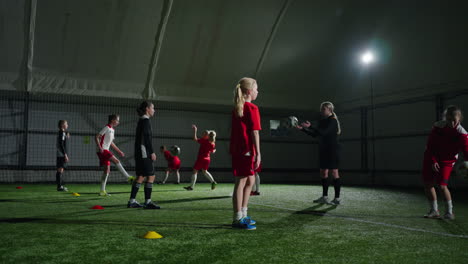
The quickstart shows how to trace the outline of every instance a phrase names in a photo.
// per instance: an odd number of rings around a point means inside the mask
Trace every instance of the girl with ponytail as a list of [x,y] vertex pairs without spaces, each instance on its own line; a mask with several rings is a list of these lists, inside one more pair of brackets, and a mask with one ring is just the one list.
[[[329,101],[321,103],[320,110],[322,118],[319,122],[317,128],[311,127],[311,123],[307,121],[296,127],[312,137],[318,137],[319,145],[319,164],[322,187],[323,191],[321,197],[313,202],[317,203],[339,205],[340,203],[340,196],[341,186],[338,168],[339,164],[339,154],[340,146],[338,141],[338,137],[341,133],[340,123],[336,114],[334,111],[334,105]],[[330,171],[332,175],[335,192],[335,197],[330,203],[328,197],[328,175]]]
[[211,161],[210,154],[216,152],[215,146],[216,132],[213,130],[208,130],[204,131],[201,138],[197,137],[197,125],[192,125],[194,132],[193,136],[193,140],[200,144],[198,156],[194,166],[192,175],[191,180],[191,185],[183,188],[191,192],[194,189],[197,178],[198,171],[202,171],[203,175],[210,181],[211,185],[211,190],[215,190],[217,183],[213,177],[208,171],[209,166]]
[[230,144],[230,153],[232,157],[232,167],[235,178],[235,184],[233,194],[233,209],[234,213],[232,227],[247,230],[255,230],[256,222],[249,217],[247,213],[249,198],[251,193],[252,187],[255,182],[255,170],[259,168],[261,162],[260,141],[259,131],[261,130],[260,117],[258,107],[252,103],[258,97],[258,88],[256,80],[249,78],[242,78],[235,87],[234,94],[234,108],[232,112]]

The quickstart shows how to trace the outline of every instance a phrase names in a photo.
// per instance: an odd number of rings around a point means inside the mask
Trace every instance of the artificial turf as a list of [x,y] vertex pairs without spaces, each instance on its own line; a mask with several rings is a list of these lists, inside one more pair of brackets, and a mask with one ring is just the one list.
[[[161,210],[126,209],[130,189],[129,185],[109,184],[108,189],[112,197],[97,197],[98,185],[90,184],[70,184],[68,193],[57,192],[54,185],[29,184],[21,185],[24,189],[15,189],[19,185],[0,185],[0,254],[2,263],[468,263],[468,196],[458,191],[454,196],[454,211],[457,217],[454,221],[422,219],[422,215],[427,212],[427,204],[421,190],[389,189],[362,187],[344,187],[342,191],[343,206],[318,206],[310,202],[321,194],[320,186],[292,185],[261,185],[261,196],[252,197],[248,212],[257,222],[257,231],[232,230],[230,226],[232,218],[231,200],[232,184],[219,184],[216,190],[211,191],[208,184],[197,184],[195,191],[184,191],[181,185],[168,184],[154,186],[153,197],[161,206]],[[155,231],[163,235],[162,239],[148,240],[141,237],[148,231]],[[105,210],[90,210],[93,205],[102,205]],[[81,197],[73,197],[70,192],[79,192]],[[144,192],[140,191],[138,198],[142,202]],[[445,208],[441,201],[438,206]]]

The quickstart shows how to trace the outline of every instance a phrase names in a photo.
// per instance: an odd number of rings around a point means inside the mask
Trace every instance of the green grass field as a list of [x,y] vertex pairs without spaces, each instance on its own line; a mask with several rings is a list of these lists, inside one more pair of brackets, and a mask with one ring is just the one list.
[[[163,207],[159,210],[126,209],[130,186],[110,184],[108,190],[113,197],[97,197],[98,184],[68,185],[70,193],[58,193],[53,185],[36,185],[28,184],[18,191],[15,185],[0,185],[0,208],[1,216],[0,241],[1,263],[8,263],[468,263],[468,196],[455,193],[454,210],[458,219],[452,221],[423,219],[427,204],[421,191],[343,187],[343,205],[336,207],[314,205],[311,201],[320,195],[322,187],[301,185],[261,185],[262,196],[252,197],[249,213],[258,222],[256,231],[232,230],[230,226],[232,216],[231,201],[232,184],[219,184],[215,191],[209,190],[208,184],[198,184],[195,191],[189,192],[182,189],[182,185],[155,185],[153,198]],[[155,231],[163,235],[162,239],[149,240],[140,238],[148,231]],[[105,210],[89,210],[93,205],[102,205]],[[79,192],[81,197],[73,197],[70,192]],[[144,193],[141,189],[138,198],[142,202]],[[439,206],[445,208],[440,201]]]

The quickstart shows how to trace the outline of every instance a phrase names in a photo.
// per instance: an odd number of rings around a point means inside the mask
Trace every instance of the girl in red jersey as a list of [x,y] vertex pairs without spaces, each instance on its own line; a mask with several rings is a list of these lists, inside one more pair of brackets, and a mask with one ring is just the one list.
[[234,109],[232,113],[232,118],[230,144],[230,153],[232,157],[232,167],[235,178],[235,184],[233,194],[233,207],[234,213],[232,227],[235,228],[250,230],[255,230],[256,222],[249,217],[247,212],[249,199],[251,193],[252,187],[255,182],[255,170],[260,167],[261,160],[259,131],[261,130],[260,117],[258,107],[251,103],[258,97],[258,88],[256,80],[251,78],[242,78],[237,85],[235,89],[234,104]]
[[217,183],[212,176],[208,171],[209,166],[211,161],[210,154],[216,152],[215,146],[216,132],[213,130],[206,130],[203,134],[201,139],[197,137],[197,125],[192,125],[194,132],[193,140],[199,143],[200,146],[197,159],[193,168],[193,173],[191,179],[191,185],[183,188],[189,191],[192,191],[195,185],[197,178],[198,171],[201,171],[210,182],[212,191],[216,188]]
[[165,179],[162,182],[162,184],[165,184],[171,172],[175,172],[176,174],[177,179],[176,184],[180,184],[180,176],[179,171],[181,166],[181,162],[178,156],[173,156],[169,150],[167,150],[166,146],[161,146],[160,149],[161,153],[163,153],[166,160],[167,160],[168,164],[166,171]]
[[468,135],[465,129],[461,126],[462,114],[460,108],[453,106],[449,106],[444,112],[444,119],[435,123],[429,136],[424,154],[423,168],[422,173],[426,194],[430,204],[430,212],[424,216],[427,218],[440,218],[437,202],[437,197],[434,184],[439,186],[445,198],[447,211],[443,218],[453,220],[455,216],[452,209],[452,201],[449,189],[447,188],[448,182],[459,152],[463,153],[464,157],[468,157]]

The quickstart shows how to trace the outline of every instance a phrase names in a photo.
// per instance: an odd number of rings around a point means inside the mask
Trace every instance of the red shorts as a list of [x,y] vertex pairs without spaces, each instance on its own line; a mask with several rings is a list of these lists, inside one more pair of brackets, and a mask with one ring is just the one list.
[[99,159],[100,165],[101,166],[110,166],[110,161],[113,156],[114,156],[113,153],[108,150],[103,150],[103,152],[97,152],[97,155]]
[[[256,173],[260,173],[262,170],[262,165],[261,162],[258,168],[253,171]],[[255,167],[255,164],[254,165]]]
[[450,178],[451,173],[453,169],[454,163],[452,162],[439,162],[440,169],[439,172],[437,172],[433,171],[432,166],[432,161],[428,160],[427,159],[424,163],[422,173],[423,180],[425,184],[433,184],[442,185],[447,186]]
[[173,170],[179,170],[181,167],[181,162],[176,162],[178,163],[169,163],[168,165],[168,169]]
[[208,170],[211,160],[209,159],[204,158],[202,159],[197,159],[193,168],[193,169],[198,170]]
[[245,156],[242,155],[238,156],[232,156],[232,165],[233,175],[237,177],[251,176],[255,175],[254,164],[255,166],[254,157],[252,156]]

